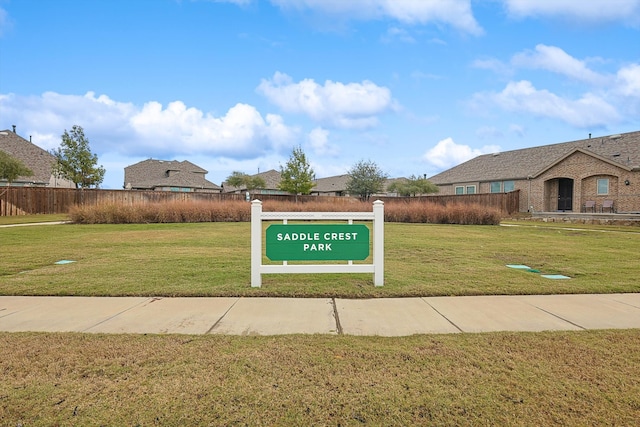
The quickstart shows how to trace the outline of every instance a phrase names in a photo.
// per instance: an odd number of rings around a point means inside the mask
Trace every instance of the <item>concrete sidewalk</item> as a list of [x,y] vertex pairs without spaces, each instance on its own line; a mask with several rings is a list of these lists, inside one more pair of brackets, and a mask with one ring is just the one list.
[[470,333],[478,332],[613,329],[640,328],[640,293],[632,294],[450,297],[395,298],[356,300],[323,298],[317,299],[283,298],[159,298],[133,297],[46,297],[0,296],[0,331],[16,332],[25,331],[109,333],[269,335],[292,334],[334,334],[384,336],[403,336],[415,334]]

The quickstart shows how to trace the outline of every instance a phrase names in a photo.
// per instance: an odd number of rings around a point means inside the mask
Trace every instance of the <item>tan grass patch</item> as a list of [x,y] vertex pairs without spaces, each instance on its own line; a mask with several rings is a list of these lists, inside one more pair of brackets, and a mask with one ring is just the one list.
[[77,334],[0,334],[0,365],[3,380],[0,384],[0,418],[5,425],[335,425],[577,425],[633,425],[640,417],[640,335],[635,331],[596,331],[586,332],[469,334],[396,338],[309,336],[261,337],[87,335]]
[[[203,202],[186,202],[150,203],[129,205],[117,204],[103,204],[95,206],[75,206],[69,212],[73,222],[86,224],[170,223],[211,222],[233,222],[250,221],[250,204],[241,201]],[[451,204],[443,205],[426,201],[399,202],[388,202],[385,206],[385,221],[390,222],[451,224],[474,225],[499,225],[501,217],[500,211],[494,208],[488,208],[475,204]],[[263,206],[264,211],[292,212],[361,211],[370,211],[373,204],[344,198],[347,202],[338,204],[321,200],[302,203],[275,201],[266,201]]]

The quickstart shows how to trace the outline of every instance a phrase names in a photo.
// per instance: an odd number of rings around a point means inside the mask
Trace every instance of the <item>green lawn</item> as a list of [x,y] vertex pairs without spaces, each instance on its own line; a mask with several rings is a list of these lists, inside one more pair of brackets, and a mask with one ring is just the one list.
[[[394,338],[308,335],[266,337],[150,335],[102,335],[66,333],[0,333],[0,426],[91,425],[351,425],[634,425],[640,417],[640,334],[635,330],[604,331],[427,335]],[[266,275],[261,289],[250,288],[249,223],[206,223],[194,224],[104,225],[58,225],[0,228],[0,295],[238,295],[368,297],[426,295],[521,294],[599,292],[639,292],[637,255],[640,248],[640,234],[634,229],[587,226],[574,231],[557,226],[456,226],[386,223],[386,285],[375,289],[371,275]],[[571,276],[569,280],[548,280],[535,273],[506,268],[504,264],[526,264],[543,272]],[[59,259],[76,261],[70,264],[54,265]]]
[[0,226],[4,225],[13,224],[28,224],[33,223],[48,222],[67,221],[69,220],[69,216],[65,214],[40,214],[36,215],[31,215],[9,216],[0,216]]
[[[573,230],[556,226],[534,227],[469,226],[389,223],[385,224],[385,287],[374,288],[372,275],[362,274],[337,275],[264,275],[262,288],[250,288],[250,223],[196,223],[186,224],[85,225],[30,226],[0,229],[0,295],[50,295],[265,296],[345,297],[350,298],[407,296],[525,294],[639,292],[637,255],[640,251],[640,234],[635,230],[604,229],[595,227]],[[525,264],[545,274],[561,274],[572,278],[567,280],[543,279],[540,274],[506,268],[505,264]],[[58,260],[73,260],[72,264],[54,265]]]

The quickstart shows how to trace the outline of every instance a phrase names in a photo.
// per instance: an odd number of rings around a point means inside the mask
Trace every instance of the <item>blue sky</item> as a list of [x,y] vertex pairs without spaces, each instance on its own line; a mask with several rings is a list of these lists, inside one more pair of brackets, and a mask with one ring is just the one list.
[[103,188],[123,188],[124,167],[145,159],[188,160],[208,170],[207,179],[219,184],[235,170],[251,174],[281,167],[295,146],[302,146],[319,178],[346,173],[358,160],[371,160],[392,177],[435,174],[478,155],[611,134],[640,130],[640,0],[68,0],[0,0],[0,130],[16,125],[19,134],[48,150],[58,147],[64,130],[80,124],[106,172]]

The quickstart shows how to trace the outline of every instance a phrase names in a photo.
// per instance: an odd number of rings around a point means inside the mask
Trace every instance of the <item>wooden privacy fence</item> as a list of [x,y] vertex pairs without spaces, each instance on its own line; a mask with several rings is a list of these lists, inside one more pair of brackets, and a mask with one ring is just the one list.
[[[78,189],[35,187],[0,187],[0,216],[8,216],[30,214],[67,214],[72,206],[80,205],[121,204],[132,205],[142,203],[176,202],[187,201],[220,201],[245,200],[245,194],[217,193],[146,191],[89,189]],[[509,193],[479,194],[472,195],[442,196],[435,195],[416,197],[373,197],[388,203],[402,203],[420,201],[443,204],[454,203],[475,204],[498,209],[505,214],[517,213],[519,209],[519,191]],[[261,194],[254,196],[262,200],[297,201],[303,203],[313,201],[325,201],[337,204],[349,203],[357,199],[346,197],[322,196],[298,196]]]
[[490,193],[459,195],[433,195],[413,197],[374,197],[387,203],[400,201],[409,202],[421,201],[442,204],[440,205],[455,204],[476,204],[485,207],[498,209],[504,214],[513,214],[519,212],[520,189],[507,193]]

